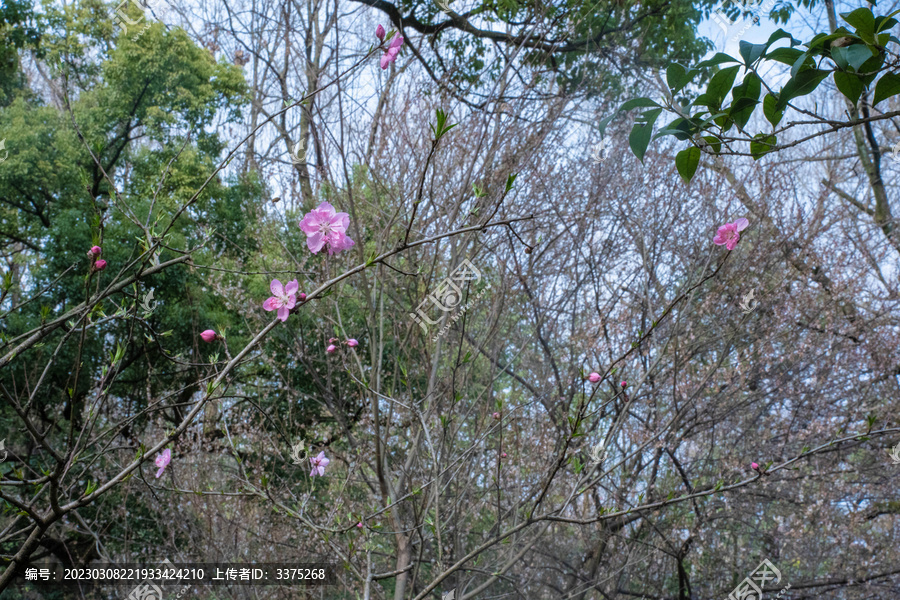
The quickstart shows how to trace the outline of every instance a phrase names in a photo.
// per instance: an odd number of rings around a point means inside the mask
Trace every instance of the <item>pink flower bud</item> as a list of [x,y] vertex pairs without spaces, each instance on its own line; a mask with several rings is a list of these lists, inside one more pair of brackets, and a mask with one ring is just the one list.
[[363,528],[363,524],[362,522],[358,522],[356,526],[358,528]]
[[758,471],[759,469],[759,467],[758,463],[754,462],[751,463],[751,468]]
[[98,246],[94,246],[90,249],[90,253],[95,256],[99,256],[100,255],[102,251],[101,247]]
[[378,39],[383,43],[384,39],[386,32],[384,28],[381,24],[379,24],[376,29],[375,34]]
[[349,347],[355,347],[358,345],[358,341],[356,339],[350,338],[352,339],[348,339],[347,342],[346,342]]
[[326,348],[326,352],[329,353],[334,353],[337,349],[337,348],[333,343]]
[[210,343],[214,341],[218,338],[218,334],[213,330],[209,329],[201,332],[200,336],[206,343]]
[[337,342],[339,341],[338,338],[330,338],[328,341],[329,344],[334,344],[332,343]]
[[300,293],[299,295],[298,293],[297,299],[302,302],[303,301],[305,301],[307,296],[306,295],[305,293]]
[[622,381],[620,384],[622,388],[626,388],[628,384],[627,383],[626,381]]
[[597,383],[601,380],[601,376],[597,373],[593,372],[589,374],[588,378],[591,383]]
[[100,259],[95,261],[93,267],[95,271],[101,271],[106,268],[107,264],[107,260]]
[[492,416],[495,420],[499,420],[501,417],[501,416],[499,412],[494,412],[492,415]]
[[507,458],[507,453],[503,452],[502,454],[501,452],[501,458]]

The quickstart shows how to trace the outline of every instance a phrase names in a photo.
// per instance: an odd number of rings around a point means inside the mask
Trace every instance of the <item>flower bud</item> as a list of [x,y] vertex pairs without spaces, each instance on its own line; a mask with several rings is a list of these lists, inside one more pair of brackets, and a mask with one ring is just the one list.
[[591,383],[597,383],[601,380],[601,376],[596,372],[593,372],[589,374],[588,378]]
[[305,293],[299,293],[297,297],[298,301],[302,302],[306,300],[306,296],[307,297]]
[[355,347],[358,345],[358,341],[356,339],[350,338],[352,339],[348,339],[347,342],[346,342],[349,347]]
[[106,268],[107,264],[107,260],[100,259],[95,261],[93,267],[95,271],[101,271]]
[[206,343],[210,343],[216,340],[220,336],[213,330],[209,329],[201,332],[200,336]]
[[330,344],[326,349],[326,352],[329,353],[334,353],[337,349],[337,348],[334,344]]
[[101,247],[97,246],[93,246],[90,250],[90,254],[94,256],[98,256],[100,255],[102,251]]
[[493,419],[498,420],[502,417],[501,416],[499,412],[494,412],[492,415]]

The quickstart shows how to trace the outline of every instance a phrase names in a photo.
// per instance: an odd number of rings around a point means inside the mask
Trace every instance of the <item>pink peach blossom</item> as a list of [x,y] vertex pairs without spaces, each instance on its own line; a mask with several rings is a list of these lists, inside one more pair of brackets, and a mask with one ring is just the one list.
[[380,24],[379,24],[376,29],[375,34],[378,39],[383,43],[384,42],[384,38],[386,34],[384,27]]
[[323,450],[315,457],[310,458],[310,462],[312,467],[310,474],[311,477],[317,476],[324,476],[325,468],[330,462],[330,460],[326,458]]
[[90,253],[95,256],[99,256],[100,255],[102,251],[101,247],[95,245],[90,249]]
[[164,471],[169,464],[171,460],[171,449],[165,449],[156,457],[155,462],[156,466],[159,467],[155,477],[158,478],[162,475]]
[[350,347],[354,347],[358,346],[358,341],[355,339],[351,338],[346,341],[346,344]]
[[356,526],[358,528],[363,528],[363,524],[362,522],[358,522]]
[[752,462],[751,465],[750,465],[753,470],[759,470],[759,466],[758,463],[754,462]]
[[739,218],[733,223],[728,223],[718,228],[716,235],[713,240],[715,245],[725,245],[729,251],[733,250],[740,239],[739,233],[749,226],[749,221],[745,218]]
[[96,271],[101,271],[105,269],[107,265],[107,261],[102,259],[101,259],[94,261],[93,269]]
[[383,55],[380,62],[382,69],[386,69],[389,64],[395,61],[400,50],[400,46],[404,43],[404,37],[397,35],[391,41],[387,50]]
[[355,242],[345,234],[342,233],[336,237],[334,242],[329,244],[329,248],[328,250],[330,256],[343,250],[347,250],[351,248],[355,245]]
[[210,343],[218,338],[218,334],[213,330],[209,329],[201,332],[200,336],[205,342]]
[[337,348],[334,344],[330,344],[326,349],[326,352],[329,353],[334,353],[337,349]]
[[333,206],[327,202],[322,202],[317,208],[307,213],[299,223],[300,228],[307,236],[307,245],[312,254],[317,254],[323,247],[327,246],[330,255],[354,246],[355,242],[346,235],[346,231],[349,224],[349,214],[342,212],[336,212]]
[[600,381],[601,377],[597,372],[593,372],[589,374],[588,378],[591,383],[596,383]]
[[277,318],[283,322],[287,320],[291,309],[296,305],[296,298],[295,294],[299,287],[298,281],[296,279],[289,282],[284,287],[279,280],[275,279],[271,283],[270,288],[273,295],[264,302],[263,306],[264,310],[269,311],[277,310]]

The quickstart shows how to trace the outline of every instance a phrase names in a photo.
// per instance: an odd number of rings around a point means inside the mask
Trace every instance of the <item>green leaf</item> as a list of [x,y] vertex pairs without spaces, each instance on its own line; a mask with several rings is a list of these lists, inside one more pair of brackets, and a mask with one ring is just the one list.
[[841,69],[846,71],[849,68],[855,72],[859,71],[861,66],[873,56],[872,52],[865,44],[855,44],[845,47],[835,47],[831,49],[831,54],[834,61]]
[[785,39],[786,38],[790,40],[790,44],[792,47],[798,45],[802,43],[801,41],[796,39],[790,34],[782,29],[779,29],[772,33],[767,41],[766,45],[771,46],[775,42],[781,39]]
[[893,28],[897,24],[897,20],[892,18],[896,15],[900,13],[900,9],[899,9],[887,15],[883,16],[879,16],[875,18],[875,32],[878,33],[885,30]]
[[698,69],[730,62],[737,63],[740,62],[731,56],[720,52],[715,55],[711,58],[703,61],[695,66]]
[[732,103],[729,113],[729,117],[733,120],[738,129],[742,131],[744,127],[749,120],[759,101],[749,97],[741,97]]
[[888,73],[881,77],[875,87],[873,102],[873,106],[878,104],[880,101],[900,93],[900,75],[892,73]]
[[620,107],[619,112],[628,111],[635,108],[650,107],[661,107],[658,103],[648,98],[640,97],[642,98],[637,98],[627,101]]
[[830,74],[830,71],[815,69],[807,69],[799,72],[787,82],[779,94],[778,98],[777,107],[780,110],[785,108],[792,99],[809,94]]
[[684,88],[690,80],[691,77],[687,69],[681,65],[676,63],[672,63],[667,67],[666,74],[667,82],[670,89],[674,95]]
[[685,184],[689,184],[698,167],[700,159],[702,153],[700,148],[692,146],[677,153],[675,161],[678,172]]
[[885,53],[878,53],[863,64],[860,68],[858,73],[864,86],[868,87],[875,79],[884,65],[885,57]]
[[760,78],[754,73],[750,71],[744,79],[743,83],[732,90],[733,100],[729,113],[739,130],[743,130],[744,127],[749,120],[758,103],[758,99],[762,88]]
[[378,249],[374,250],[372,254],[367,261],[364,267],[368,267],[374,264],[375,260],[378,255],[377,250]]
[[654,139],[668,135],[674,135],[679,140],[683,141],[692,138],[699,130],[697,124],[690,120],[682,118],[678,118],[659,130],[654,137]]
[[603,136],[607,127],[613,118],[617,117],[617,113],[608,116],[602,119],[598,125],[598,128],[600,132],[601,136]]
[[856,106],[864,88],[863,83],[857,75],[840,71],[834,71],[834,82],[841,93],[851,102]]
[[513,186],[517,176],[517,174],[510,174],[508,177],[506,185],[506,191],[509,192]]
[[[716,154],[720,154],[722,144],[721,140],[714,136],[703,136],[702,139],[706,141],[708,145],[712,150]],[[657,323],[656,321],[652,321],[652,327],[656,327]]]
[[804,54],[804,52],[795,48],[785,48],[777,48],[766,55],[766,59],[781,62],[787,65],[793,66],[797,62],[798,58]]
[[661,113],[663,109],[660,108],[648,111],[641,114],[638,120],[644,120],[643,124],[636,122],[629,136],[629,144],[632,151],[638,159],[642,162],[652,135],[654,123]]
[[875,23],[875,19],[871,10],[867,8],[859,8],[849,13],[841,13],[841,18],[853,27],[862,39],[869,43],[874,43]]
[[758,60],[766,51],[770,43],[760,44],[754,44],[744,41],[740,41],[739,46],[739,52],[744,60],[744,64],[749,67]]
[[777,137],[773,134],[757,134],[754,139],[750,144],[750,149],[752,157],[757,160],[767,153],[772,151],[775,147],[777,143]]
[[738,72],[742,67],[736,64],[736,66],[725,68],[716,73],[711,79],[705,95],[705,105],[714,110],[718,110],[721,106],[727,94],[731,89]]
[[851,42],[858,41],[862,41],[858,36],[848,30],[844,27],[840,27],[830,34],[820,33],[815,35],[806,45],[809,49],[809,53],[814,55],[825,54],[830,50],[834,42],[842,38],[849,38]]
[[791,78],[795,77],[800,71],[808,69],[815,69],[815,63],[808,51],[799,57],[792,66],[791,71]]

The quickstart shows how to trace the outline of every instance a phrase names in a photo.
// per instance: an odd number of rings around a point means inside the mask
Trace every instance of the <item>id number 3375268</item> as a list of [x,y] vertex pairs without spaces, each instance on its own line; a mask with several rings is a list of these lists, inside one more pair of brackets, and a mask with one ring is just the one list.
[[325,569],[283,568],[278,568],[276,571],[276,579],[281,580],[326,579]]

